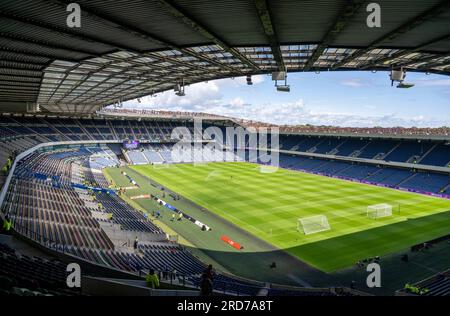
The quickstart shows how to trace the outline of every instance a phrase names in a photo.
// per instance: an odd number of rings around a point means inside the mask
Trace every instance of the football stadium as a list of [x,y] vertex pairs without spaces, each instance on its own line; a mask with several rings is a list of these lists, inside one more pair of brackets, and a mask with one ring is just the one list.
[[[167,103],[185,99],[195,84],[242,78],[243,86],[254,95],[265,95],[256,80],[264,77],[275,95],[301,94],[290,81],[297,73],[308,79],[324,73],[352,74],[358,78],[383,72],[388,89],[404,96],[407,104],[423,87],[409,75],[432,76],[447,84],[450,73],[450,1],[435,0],[381,0],[376,2],[359,0],[218,0],[126,0],[107,1],[93,0],[1,0],[0,5],[0,229],[0,296],[221,296],[225,297],[332,296],[450,296],[450,126],[346,126],[339,124],[272,122],[270,115],[257,120],[207,110],[194,111],[176,110]],[[324,88],[317,98],[326,97],[332,105],[336,97]],[[420,109],[425,116],[435,104],[431,101]],[[352,86],[366,86],[359,81],[351,81]],[[173,97],[164,104],[160,95]],[[444,111],[442,122],[450,122]]]

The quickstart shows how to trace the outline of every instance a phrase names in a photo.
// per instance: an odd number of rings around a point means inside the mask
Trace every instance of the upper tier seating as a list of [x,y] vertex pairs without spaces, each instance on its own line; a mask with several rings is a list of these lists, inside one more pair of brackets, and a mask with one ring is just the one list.
[[418,162],[421,164],[439,166],[448,166],[450,163],[450,144],[446,144],[442,143],[438,145],[429,153],[421,160]]
[[414,162],[414,157],[421,157],[434,145],[430,142],[422,141],[423,142],[413,141],[405,141],[400,143],[400,145],[394,149],[391,153],[383,159],[387,161],[408,162]]
[[373,159],[378,158],[376,157],[380,155],[384,156],[387,154],[394,148],[399,144],[399,142],[390,140],[372,140],[368,145],[363,148],[361,152],[358,156],[360,158]]
[[363,139],[348,139],[340,145],[336,154],[336,155],[343,156],[348,156],[352,155],[355,151],[361,150],[362,148],[368,144],[369,140]]
[[146,164],[150,163],[148,161],[140,150],[131,150],[133,151],[128,151],[128,156],[132,162],[132,163],[137,165],[140,164]]
[[[109,120],[97,118],[92,119],[23,117],[0,116],[0,166],[4,166],[9,156],[13,157],[19,153],[42,142],[96,140],[114,140],[121,141],[127,139],[158,141],[170,139],[173,128],[180,126],[187,127],[192,133],[194,128],[191,122],[179,121],[141,120],[113,119]],[[445,166],[450,162],[450,146],[441,141],[431,141],[375,139],[356,137],[351,138],[337,135],[337,137],[308,135],[280,135],[280,145],[282,149],[306,152],[373,159],[373,158],[390,161],[419,163],[428,165]],[[162,147],[158,156],[148,152],[134,153],[130,154],[132,161],[138,164],[151,162],[158,163],[162,160],[171,161],[169,152]],[[104,165],[107,161],[102,161],[97,167]],[[225,131],[224,126],[218,129]],[[204,129],[210,125],[204,124]],[[398,128],[394,133],[399,134]]]
[[367,177],[366,180],[377,183],[381,183],[393,186],[397,186],[398,185],[405,180],[414,175],[411,171],[399,169],[388,168],[384,168],[379,171],[371,176]]

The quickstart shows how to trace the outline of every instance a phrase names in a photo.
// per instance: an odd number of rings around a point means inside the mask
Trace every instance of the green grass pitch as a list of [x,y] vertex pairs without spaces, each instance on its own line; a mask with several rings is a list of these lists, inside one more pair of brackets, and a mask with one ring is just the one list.
[[[448,234],[450,223],[450,201],[438,198],[315,175],[282,169],[272,173],[262,173],[258,165],[247,163],[210,163],[202,166],[185,164],[171,165],[167,167],[143,166],[132,166],[133,169],[202,206],[258,237],[288,252],[309,264],[325,272],[330,272],[350,266],[360,259],[400,251],[412,245]],[[332,230],[309,235],[305,235],[297,231],[298,218],[321,214],[327,217]],[[393,215],[387,218],[371,219],[366,216],[367,205],[386,203],[393,205]]]

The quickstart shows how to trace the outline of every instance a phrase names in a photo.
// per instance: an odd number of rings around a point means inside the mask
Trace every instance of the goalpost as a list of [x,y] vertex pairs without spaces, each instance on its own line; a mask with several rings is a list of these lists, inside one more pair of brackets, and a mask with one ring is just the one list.
[[388,204],[384,203],[381,204],[371,205],[367,207],[367,217],[376,219],[377,218],[387,217],[392,215],[392,206]]
[[316,215],[318,216],[314,216],[303,218],[299,218],[298,221],[297,230],[304,233],[306,235],[326,231],[331,229],[331,228],[328,221],[326,216],[324,215]]

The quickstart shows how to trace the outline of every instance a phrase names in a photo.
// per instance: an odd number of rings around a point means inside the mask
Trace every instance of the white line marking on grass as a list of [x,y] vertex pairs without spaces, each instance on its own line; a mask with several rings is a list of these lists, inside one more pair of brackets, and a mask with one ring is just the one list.
[[219,176],[223,173],[219,170],[214,170],[212,171],[206,176],[204,180],[205,182],[208,181],[209,181],[209,179],[213,177]]

